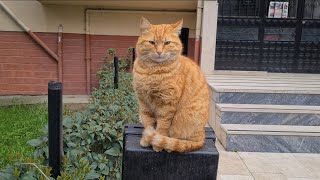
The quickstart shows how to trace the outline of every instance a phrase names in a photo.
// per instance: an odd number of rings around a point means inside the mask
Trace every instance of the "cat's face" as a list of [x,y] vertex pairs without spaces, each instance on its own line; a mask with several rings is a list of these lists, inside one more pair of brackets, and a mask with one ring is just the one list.
[[141,35],[138,40],[137,45],[137,52],[139,56],[139,59],[144,60],[150,60],[154,62],[161,63],[170,60],[176,60],[179,55],[181,54],[182,50],[182,44],[179,38],[179,33],[181,30],[182,24],[182,20],[174,24],[167,24],[153,25],[148,22],[145,18],[142,18],[140,23]]

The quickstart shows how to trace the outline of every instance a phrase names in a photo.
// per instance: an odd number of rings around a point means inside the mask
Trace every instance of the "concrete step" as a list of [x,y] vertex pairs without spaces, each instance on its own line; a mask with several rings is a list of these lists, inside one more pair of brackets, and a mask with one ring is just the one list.
[[257,152],[269,152],[292,153],[320,153],[320,126],[299,126],[277,125],[257,125],[235,124],[221,124],[220,127],[220,131],[217,137],[227,151],[234,151]]
[[277,125],[291,125],[314,126],[320,126],[320,106],[309,106],[287,105],[273,105],[251,104],[222,104],[218,103],[220,104],[216,104],[216,120],[223,124],[254,124]]
[[303,105],[320,106],[320,95],[314,94],[307,94],[287,93],[281,93],[265,92],[267,91],[256,93],[258,92],[252,93],[254,92],[235,92],[225,91],[223,92],[215,90],[213,90],[212,94],[213,94],[212,98],[215,102],[219,103],[248,104],[263,104],[286,105]]
[[206,76],[211,90],[211,98],[217,103],[246,104],[264,104],[287,105],[309,105],[320,106],[320,75],[299,75],[293,74],[287,75],[271,74],[266,74],[262,75],[216,75]]

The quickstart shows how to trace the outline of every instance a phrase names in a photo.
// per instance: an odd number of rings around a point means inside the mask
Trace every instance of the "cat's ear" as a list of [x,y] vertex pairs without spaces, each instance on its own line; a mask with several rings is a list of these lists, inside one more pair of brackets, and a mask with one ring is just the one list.
[[183,19],[181,19],[181,20],[172,25],[174,29],[174,31],[178,33],[180,35],[183,24]]
[[144,33],[148,31],[151,27],[152,26],[146,18],[142,17],[141,16],[140,23],[140,27],[141,33]]

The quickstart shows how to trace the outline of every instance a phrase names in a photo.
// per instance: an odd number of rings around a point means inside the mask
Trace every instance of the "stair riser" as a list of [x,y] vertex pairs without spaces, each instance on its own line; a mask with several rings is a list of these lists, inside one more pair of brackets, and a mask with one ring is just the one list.
[[273,113],[251,112],[222,112],[220,118],[218,115],[217,117],[221,123],[222,124],[254,124],[275,125],[291,125],[312,126],[320,126],[320,114],[301,114],[289,113],[291,114],[285,113]]
[[320,137],[305,136],[307,137],[301,136],[283,136],[261,135],[227,135],[226,142],[222,143],[226,146],[226,151],[234,151],[257,152],[267,152],[288,153],[320,153]]
[[307,105],[320,106],[320,95],[304,94],[289,94],[267,93],[253,93],[233,92],[214,92],[212,95],[213,100],[218,103],[235,104],[264,104],[285,105]]

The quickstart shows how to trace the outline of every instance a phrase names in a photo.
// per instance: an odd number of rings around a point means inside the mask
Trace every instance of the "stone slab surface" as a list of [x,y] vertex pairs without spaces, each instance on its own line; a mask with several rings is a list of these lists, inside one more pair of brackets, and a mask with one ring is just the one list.
[[307,105],[320,106],[320,96],[318,93],[317,95],[313,94],[298,94],[276,93],[257,93],[235,92],[219,92],[217,93],[213,93],[215,97],[211,97],[218,103],[222,103],[243,104],[264,104],[285,105]]
[[[221,147],[218,150],[220,154],[218,173],[217,179],[220,180],[226,179],[227,180],[251,179],[260,180],[320,180],[319,168],[320,160],[320,154],[307,153],[274,153],[252,152],[226,152],[222,147],[219,141],[216,141],[216,147]],[[239,168],[234,167],[238,166]]]
[[276,113],[254,112],[222,112],[219,118],[220,118],[221,124],[252,124],[279,125],[291,125],[312,126],[320,126],[320,114],[309,114],[287,113]]
[[320,153],[320,139],[318,136],[314,137],[310,136],[309,137],[303,136],[284,136],[262,135],[228,135],[226,142],[226,146],[228,151],[236,151],[259,152],[272,152],[287,153],[291,152],[292,153]]

